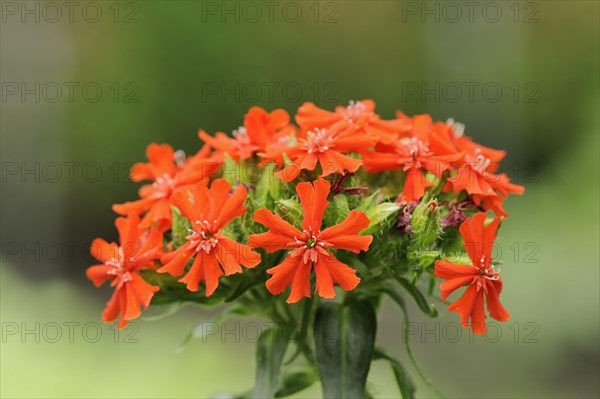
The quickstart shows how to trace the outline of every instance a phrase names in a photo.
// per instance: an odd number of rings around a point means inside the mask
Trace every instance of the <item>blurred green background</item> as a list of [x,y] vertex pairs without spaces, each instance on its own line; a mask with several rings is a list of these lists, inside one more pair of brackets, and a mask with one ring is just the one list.
[[[71,6],[61,2],[3,1],[0,47],[2,92],[0,125],[2,166],[1,397],[205,397],[222,392],[240,392],[252,387],[254,368],[253,335],[242,318],[228,324],[229,335],[216,334],[177,350],[189,327],[214,316],[214,312],[192,307],[159,321],[141,321],[116,337],[113,327],[101,324],[101,313],[110,289],[97,290],[83,277],[91,260],[86,251],[93,237],[116,238],[110,204],[135,198],[137,186],[126,180],[129,163],[143,159],[148,142],[168,142],[191,153],[199,148],[197,129],[230,131],[241,124],[244,112],[253,105],[294,111],[303,101],[314,101],[327,109],[354,99],[373,98],[384,117],[391,117],[398,108],[407,113],[431,113],[437,120],[451,117],[466,124],[466,133],[482,144],[508,150],[505,171],[528,189],[523,197],[510,197],[506,204],[510,216],[499,233],[505,288],[502,299],[513,318],[496,329],[498,336],[471,339],[466,331],[456,337],[458,317],[444,310],[439,320],[421,319],[414,308],[414,348],[424,370],[447,397],[599,397],[599,349],[599,3],[595,1],[480,2],[466,3],[384,1],[208,2],[160,1],[83,1]],[[377,341],[404,360],[418,382],[420,398],[434,395],[415,375],[403,349],[400,317],[389,303],[382,313]],[[378,363],[370,373],[371,389],[377,397],[398,397],[392,372]],[[318,386],[298,396],[320,396]]]

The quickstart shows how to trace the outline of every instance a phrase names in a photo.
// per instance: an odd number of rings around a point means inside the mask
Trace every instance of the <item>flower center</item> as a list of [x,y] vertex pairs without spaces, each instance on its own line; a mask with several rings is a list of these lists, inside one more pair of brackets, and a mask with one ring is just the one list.
[[154,192],[154,198],[165,198],[169,196],[173,190],[175,184],[174,181],[169,174],[165,173],[161,176],[158,176],[155,181],[152,185]]
[[446,124],[452,127],[452,131],[453,137],[458,139],[464,135],[465,127],[464,123],[456,122],[453,118],[449,118],[448,120],[447,118]]
[[421,168],[422,166],[420,158],[425,157],[429,151],[428,147],[421,141],[414,137],[410,138],[406,138],[402,139],[400,143],[403,147],[399,149],[403,156],[407,155],[412,158],[412,162],[407,162],[404,167],[405,171],[412,168]]
[[307,139],[302,141],[309,154],[316,153],[322,153],[330,149],[334,145],[332,144],[333,138],[326,129],[321,129],[317,128],[312,131],[307,132]]
[[473,169],[481,174],[486,174],[487,170],[491,163],[491,160],[487,158],[481,154],[477,154],[479,155],[476,155],[475,160],[473,165]]
[[232,134],[234,138],[238,141],[241,146],[245,146],[250,145],[250,139],[247,133],[247,129],[245,127],[241,126],[237,129],[233,130]]
[[295,241],[294,245],[298,247],[297,254],[302,256],[305,264],[309,262],[316,262],[319,254],[327,256],[330,255],[326,248],[331,246],[329,244],[318,237],[320,232],[314,233],[310,226],[308,230],[304,230],[302,237],[294,237]]
[[356,122],[360,117],[368,112],[367,106],[360,101],[355,101],[351,100],[348,105],[345,109],[343,114],[346,121],[350,123]]
[[118,252],[117,257],[114,257],[109,260],[105,262],[105,265],[113,267],[107,271],[107,275],[115,276],[116,277],[112,285],[122,284],[126,282],[131,281],[132,279],[127,266],[127,263],[132,263],[136,262],[135,258],[131,257],[126,260],[125,257],[123,247],[118,247]]
[[479,270],[479,279],[477,283],[478,291],[482,287],[486,279],[487,280],[492,281],[496,281],[500,280],[500,273],[499,275],[500,270],[496,271],[492,263],[492,258],[487,258],[483,254],[480,259]]
[[192,247],[195,247],[195,251],[198,252],[202,250],[206,252],[207,254],[211,252],[213,248],[215,248],[218,243],[218,239],[212,236],[215,234],[214,227],[216,220],[211,223],[207,220],[201,221],[197,219],[194,223],[193,229],[189,229],[190,234],[185,238],[190,242]]

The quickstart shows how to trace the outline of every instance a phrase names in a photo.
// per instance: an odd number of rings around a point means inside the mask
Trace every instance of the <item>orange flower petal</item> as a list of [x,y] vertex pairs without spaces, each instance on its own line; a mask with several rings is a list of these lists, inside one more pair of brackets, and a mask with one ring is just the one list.
[[267,270],[267,273],[273,275],[266,283],[267,288],[273,295],[277,295],[284,291],[287,287],[292,284],[293,279],[300,262],[302,261],[302,257],[293,255],[293,253],[286,257],[282,263],[274,267]]
[[299,262],[299,264],[294,275],[292,283],[292,289],[289,297],[286,302],[289,303],[295,303],[303,297],[310,297],[310,277],[311,265],[309,261],[309,263]]
[[[341,236],[355,235],[369,226],[370,222],[368,218],[364,212],[353,210],[348,215],[346,219],[340,223],[323,230],[319,236],[322,240],[328,241],[333,238]],[[363,236],[367,238],[371,236]]]

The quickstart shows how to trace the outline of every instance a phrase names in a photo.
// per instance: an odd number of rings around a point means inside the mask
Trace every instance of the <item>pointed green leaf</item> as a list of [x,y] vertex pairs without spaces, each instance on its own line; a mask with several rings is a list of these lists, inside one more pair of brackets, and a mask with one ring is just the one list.
[[365,398],[365,385],[372,357],[376,332],[376,316],[372,303],[368,301],[354,301],[348,304],[342,305],[330,302],[322,304],[317,311],[314,328],[314,335],[316,347],[317,360],[324,397],[328,399],[333,398]]
[[428,303],[424,296],[416,286],[412,284],[405,278],[394,275],[395,278],[399,283],[411,296],[415,301],[418,306],[424,313],[430,317],[438,317],[438,312],[434,305]]
[[255,385],[253,393],[253,398],[273,398],[280,385],[280,371],[284,356],[287,348],[288,340],[283,329],[276,327],[263,332],[259,338],[256,351],[256,374]]
[[416,389],[414,384],[406,372],[403,366],[400,362],[384,352],[381,348],[376,348],[374,354],[374,359],[380,359],[387,360],[390,364],[394,373],[398,387],[403,399],[413,399]]
[[370,234],[378,231],[385,223],[389,222],[398,211],[399,209],[399,205],[393,202],[386,202],[375,206],[369,209],[366,214],[369,219],[370,223],[368,227],[364,230],[363,230],[362,234]]
[[313,385],[317,381],[318,377],[316,370],[312,367],[304,365],[290,372],[284,374],[281,385],[275,395],[276,398],[285,397],[292,395],[305,389]]
[[367,197],[361,199],[361,200],[356,210],[366,212],[373,207],[376,203],[377,202],[377,198],[380,194],[379,190],[376,190],[374,193]]

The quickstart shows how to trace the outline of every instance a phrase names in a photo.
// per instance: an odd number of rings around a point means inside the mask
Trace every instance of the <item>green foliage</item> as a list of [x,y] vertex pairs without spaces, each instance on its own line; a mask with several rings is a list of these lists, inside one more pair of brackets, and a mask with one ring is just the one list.
[[348,200],[348,195],[340,194],[333,197],[326,209],[323,219],[326,227],[330,227],[338,224],[344,220],[347,216],[350,211]]
[[385,202],[367,209],[366,214],[370,221],[368,228],[363,231],[363,234],[371,234],[376,232],[389,230],[395,223],[397,213],[400,208],[396,202]]
[[343,305],[331,302],[322,304],[317,311],[314,327],[314,334],[317,358],[324,398],[359,398],[365,396],[365,388],[367,376],[373,354],[376,329],[376,320],[375,311],[371,302],[364,300],[362,301],[354,301]]
[[404,278],[399,276],[395,275],[396,280],[410,295],[421,310],[422,312],[431,317],[437,317],[438,315],[437,310],[433,304],[429,304],[419,289],[413,284]]
[[172,206],[171,208],[172,212],[172,242],[175,249],[179,247],[187,242],[186,238],[190,233],[192,226],[189,220],[181,215],[180,211],[176,207]]
[[256,372],[255,385],[252,397],[258,399],[274,397],[280,385],[280,375],[281,367],[288,343],[288,339],[285,330],[279,327],[275,327],[264,331],[259,338],[256,350]]
[[289,396],[299,392],[313,385],[318,379],[318,375],[314,367],[305,365],[298,367],[283,374],[282,381],[278,390],[275,394],[276,399],[277,398]]
[[406,372],[402,364],[384,351],[384,350],[380,348],[376,348],[374,354],[374,360],[381,359],[385,360],[389,362],[392,368],[399,389],[403,399],[412,399],[416,396],[414,396],[416,388],[414,384]]
[[303,210],[301,204],[297,201],[290,199],[280,199],[275,202],[275,209],[278,214],[285,220],[291,224],[295,226],[300,226],[302,222],[303,218]]
[[365,212],[375,206],[377,202],[377,198],[381,195],[379,191],[380,190],[375,190],[372,194],[366,197],[362,198],[356,208],[356,210],[362,211]]
[[435,246],[441,234],[441,219],[437,201],[424,198],[422,202],[416,207],[412,215],[411,223],[412,231],[407,253],[407,258],[417,278],[423,270],[432,267],[435,261],[439,257],[437,248]]
[[280,189],[282,184],[281,180],[275,177],[274,173],[276,165],[274,163],[270,162],[261,169],[256,183],[255,189],[250,191],[250,195],[254,198],[258,206],[272,208],[273,201],[280,198]]

